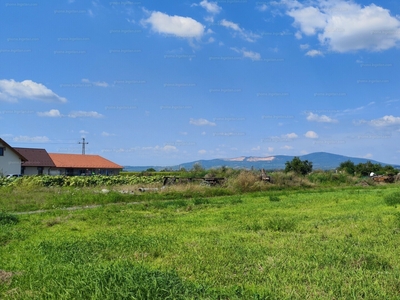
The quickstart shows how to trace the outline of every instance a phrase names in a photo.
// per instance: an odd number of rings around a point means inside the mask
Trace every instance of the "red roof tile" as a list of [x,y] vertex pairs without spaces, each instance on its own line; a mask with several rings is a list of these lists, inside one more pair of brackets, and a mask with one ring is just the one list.
[[74,154],[70,154],[48,153],[57,168],[74,168],[97,169],[123,169],[123,167],[108,160],[98,155],[90,155]]

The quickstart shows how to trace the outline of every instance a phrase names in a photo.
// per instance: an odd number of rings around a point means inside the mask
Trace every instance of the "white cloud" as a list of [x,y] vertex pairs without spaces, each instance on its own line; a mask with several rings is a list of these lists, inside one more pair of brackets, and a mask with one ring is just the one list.
[[325,115],[321,115],[315,114],[310,112],[307,117],[307,120],[310,121],[320,122],[329,123],[334,123],[339,122],[335,119],[333,119]]
[[300,47],[302,50],[305,50],[309,48],[309,45],[307,44],[301,44]]
[[333,1],[320,1],[314,6],[297,5],[286,13],[294,19],[294,25],[300,29],[299,38],[301,33],[310,36],[317,35],[320,43],[327,46],[330,50],[341,53],[345,52],[361,50],[382,51],[399,45],[400,39],[400,22],[399,18],[390,15],[390,11],[374,4],[362,6],[351,1],[345,1],[341,0]]
[[264,3],[261,4],[256,6],[256,9],[262,12],[266,11],[268,8],[268,6]]
[[298,135],[294,133],[291,133],[287,134],[283,136],[284,138],[293,139],[298,137]]
[[46,112],[37,112],[38,116],[43,117],[62,117],[62,116],[59,110],[55,109],[51,109],[50,111]]
[[49,138],[45,136],[36,136],[32,137],[26,136],[17,136],[19,137],[14,137],[13,140],[15,142],[21,142],[38,143],[42,143],[49,142]]
[[387,115],[383,117],[378,119],[371,120],[369,123],[370,125],[378,127],[382,127],[396,125],[400,125],[400,117],[395,117],[392,115]]
[[115,134],[109,133],[104,131],[100,134],[103,136],[107,137],[111,136],[115,136]]
[[217,14],[222,10],[221,6],[220,8],[216,2],[209,2],[206,0],[202,0],[199,5],[205,9],[208,10],[206,11],[213,14]]
[[200,126],[207,126],[205,125],[211,126],[215,126],[216,124],[216,123],[208,121],[208,120],[202,118],[198,119],[195,119],[191,118],[189,123],[193,125]]
[[367,154],[362,157],[368,159],[373,157],[374,156],[370,153]]
[[223,19],[220,23],[220,25],[233,30],[238,33],[240,37],[241,37],[245,40],[250,42],[254,42],[259,36],[251,32],[246,31],[243,29],[237,24],[233,22]]
[[45,86],[39,83],[34,82],[31,80],[25,80],[21,82],[18,82],[12,79],[10,80],[0,80],[0,100],[11,102],[16,102],[20,99],[26,99],[37,100],[45,102],[59,102],[63,103],[67,102],[67,99],[59,96]]
[[84,130],[80,130],[79,133],[82,134],[88,134],[90,133]]
[[291,146],[286,145],[282,147],[281,148],[281,149],[288,150],[290,150],[294,148]]
[[326,15],[321,12],[318,8],[312,7],[304,7],[306,8],[293,9],[286,13],[293,18],[294,18],[295,22],[294,24],[299,27],[304,34],[309,35],[314,35],[318,29],[322,30],[326,26],[327,20]]
[[305,133],[305,137],[307,138],[311,138],[314,139],[318,138],[318,134],[316,132],[312,131],[308,131]]
[[206,154],[208,152],[205,150],[199,150],[198,153],[202,155]]
[[93,118],[99,118],[103,117],[103,115],[97,112],[93,111],[74,111],[69,114],[68,113],[68,117],[73,118],[80,118],[84,117]]
[[161,12],[152,12],[150,17],[142,22],[147,23],[151,25],[153,31],[161,34],[165,34],[172,35],[177,37],[186,38],[201,38],[204,33],[204,26],[200,23],[193,19],[189,17],[176,16],[170,16]]
[[107,87],[109,86],[107,82],[98,82],[100,81],[95,82],[91,81],[88,79],[82,79],[81,81],[85,83],[89,83],[95,86],[103,87]]
[[239,49],[232,47],[231,49],[238,53],[240,53],[242,54],[244,58],[248,58],[254,61],[257,61],[261,59],[261,55],[259,53],[247,50],[245,48]]
[[176,147],[171,145],[166,145],[160,149],[163,151],[168,152],[174,152],[178,151]]
[[274,148],[272,147],[268,147],[268,152],[273,152],[274,150]]
[[309,51],[304,55],[312,57],[319,56],[323,56],[323,53],[321,51],[317,50],[311,50]]
[[253,151],[258,151],[262,149],[260,148],[262,147],[258,146],[251,149]]

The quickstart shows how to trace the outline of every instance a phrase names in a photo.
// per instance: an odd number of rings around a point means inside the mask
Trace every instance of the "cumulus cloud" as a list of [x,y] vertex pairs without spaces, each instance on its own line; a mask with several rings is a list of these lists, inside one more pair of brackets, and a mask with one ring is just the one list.
[[202,118],[198,119],[195,119],[191,118],[189,123],[196,126],[215,126],[216,124],[216,123],[208,121],[208,120]]
[[307,138],[315,139],[318,138],[318,134],[316,132],[312,131],[307,131],[304,136]]
[[321,115],[315,114],[310,112],[309,114],[308,112],[307,120],[310,121],[320,122],[327,123],[334,123],[339,122],[335,119],[333,119],[325,115]]
[[238,53],[241,53],[244,58],[248,58],[254,61],[257,61],[261,59],[261,55],[259,53],[247,50],[245,48],[239,49],[232,47],[231,49]]
[[321,51],[317,50],[311,50],[309,51],[304,55],[312,57],[319,56],[323,56],[323,53]]
[[218,6],[217,2],[209,2],[206,0],[204,0],[200,2],[199,5],[205,9],[206,9],[207,12],[213,14],[218,14],[223,9],[219,6]]
[[208,152],[205,150],[199,150],[198,153],[202,155],[206,154]]
[[14,137],[13,140],[15,142],[20,142],[37,143],[42,143],[49,142],[49,138],[46,136],[32,136],[34,137],[26,136],[16,136],[18,137]]
[[0,100],[11,102],[18,102],[19,99],[25,99],[36,100],[46,102],[58,102],[63,103],[67,102],[67,99],[59,96],[51,90],[42,84],[34,82],[31,80],[25,80],[21,82],[18,82],[12,79],[10,80],[3,79],[5,80],[0,80]]
[[294,133],[291,133],[287,134],[283,136],[284,138],[293,139],[298,137],[298,135]]
[[320,1],[313,6],[309,5],[303,5],[297,2],[296,6],[288,7],[287,14],[294,19],[293,25],[299,29],[298,39],[303,34],[309,36],[317,35],[319,41],[322,45],[326,45],[330,50],[341,53],[345,52],[361,50],[381,51],[398,46],[400,39],[400,20],[396,17],[391,15],[389,10],[373,4],[362,6],[350,1],[337,0],[339,1]]
[[240,35],[239,36],[245,40],[250,42],[254,42],[259,36],[251,32],[245,30],[241,28],[240,27],[239,25],[233,22],[224,19],[220,22],[220,26],[221,25],[232,30],[236,33]]
[[204,26],[197,21],[189,17],[176,16],[170,16],[161,12],[152,12],[149,18],[143,21],[142,23],[151,25],[153,31],[157,32],[157,33],[170,35],[182,38],[201,38],[204,33]]
[[73,118],[102,118],[103,116],[103,115],[97,112],[93,111],[74,111],[69,114],[68,113],[68,117]]
[[370,125],[378,127],[383,127],[395,125],[400,125],[400,117],[396,117],[392,115],[387,115],[383,117],[378,119],[371,120],[369,123]]
[[55,109],[51,109],[50,111],[46,112],[37,112],[38,116],[43,117],[62,117],[62,116],[59,110]]
[[307,35],[314,35],[318,29],[321,30],[327,25],[327,19],[326,15],[321,12],[319,8],[311,7],[304,7],[306,8],[293,9],[286,13],[293,18],[294,18],[295,22],[294,24],[301,29],[301,32]]

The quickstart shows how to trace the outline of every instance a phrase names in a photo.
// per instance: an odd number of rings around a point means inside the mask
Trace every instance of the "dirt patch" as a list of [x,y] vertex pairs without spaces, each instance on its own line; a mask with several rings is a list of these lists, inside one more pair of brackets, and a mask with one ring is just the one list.
[[10,284],[11,282],[12,276],[13,278],[14,273],[5,271],[4,270],[0,270],[0,284]]

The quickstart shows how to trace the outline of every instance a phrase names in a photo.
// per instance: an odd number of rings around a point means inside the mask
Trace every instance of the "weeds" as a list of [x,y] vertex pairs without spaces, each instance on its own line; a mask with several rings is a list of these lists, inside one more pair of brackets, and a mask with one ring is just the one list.
[[10,213],[0,212],[0,225],[9,225],[9,224],[13,225],[18,223],[19,222],[19,218],[15,215],[9,214]]
[[399,204],[400,204],[400,192],[396,192],[389,194],[385,196],[384,197],[384,201],[387,205],[391,206],[395,206]]

